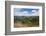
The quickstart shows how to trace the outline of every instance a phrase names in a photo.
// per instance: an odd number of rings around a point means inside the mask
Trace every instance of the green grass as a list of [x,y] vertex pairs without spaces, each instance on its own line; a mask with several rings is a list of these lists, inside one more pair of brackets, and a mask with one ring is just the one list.
[[29,16],[31,17],[27,16],[28,17],[22,16],[14,16],[14,23],[16,23],[21,22],[24,26],[26,24],[28,26],[39,26],[39,16]]

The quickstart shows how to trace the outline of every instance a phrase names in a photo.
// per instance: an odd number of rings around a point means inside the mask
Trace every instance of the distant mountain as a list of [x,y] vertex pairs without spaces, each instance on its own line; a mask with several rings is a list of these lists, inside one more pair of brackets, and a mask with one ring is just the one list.
[[36,19],[40,17],[38,16],[30,16],[32,17],[28,16],[14,16],[15,19],[19,19],[30,18],[36,18]]

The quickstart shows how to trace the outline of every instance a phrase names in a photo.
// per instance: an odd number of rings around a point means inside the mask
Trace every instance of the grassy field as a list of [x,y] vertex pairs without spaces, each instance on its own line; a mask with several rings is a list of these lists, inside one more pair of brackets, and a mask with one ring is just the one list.
[[38,27],[39,25],[39,16],[14,16],[14,27],[18,28],[17,27],[19,28],[20,27]]

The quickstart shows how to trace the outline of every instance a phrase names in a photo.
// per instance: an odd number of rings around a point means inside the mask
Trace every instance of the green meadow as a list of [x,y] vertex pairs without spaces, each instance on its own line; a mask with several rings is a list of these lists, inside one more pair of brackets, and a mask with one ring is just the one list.
[[14,27],[18,28],[17,27],[19,28],[20,27],[38,27],[39,25],[39,16],[14,16]]

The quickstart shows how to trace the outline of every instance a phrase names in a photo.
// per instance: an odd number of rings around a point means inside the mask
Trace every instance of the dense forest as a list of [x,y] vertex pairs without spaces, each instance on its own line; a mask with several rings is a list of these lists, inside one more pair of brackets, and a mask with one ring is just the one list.
[[[14,16],[14,21],[15,25],[13,26],[17,27],[35,27],[39,26],[39,16]],[[20,24],[20,23],[24,26],[20,26],[16,24]],[[26,25],[27,26],[25,26],[25,25]]]

